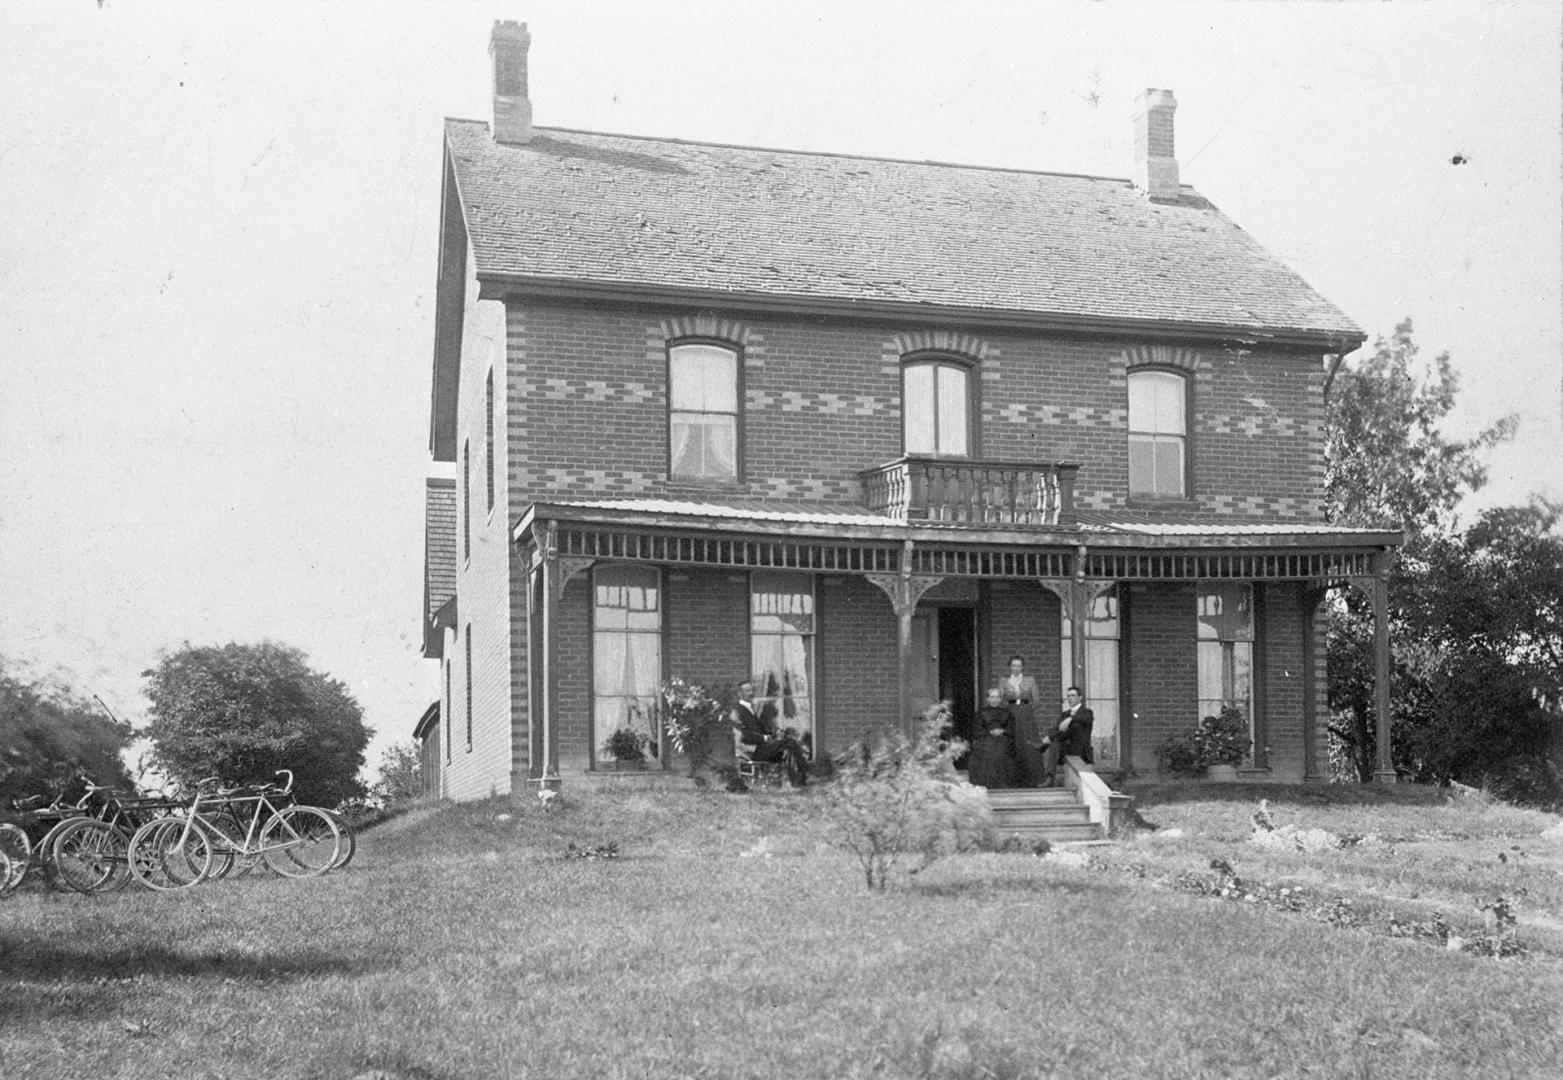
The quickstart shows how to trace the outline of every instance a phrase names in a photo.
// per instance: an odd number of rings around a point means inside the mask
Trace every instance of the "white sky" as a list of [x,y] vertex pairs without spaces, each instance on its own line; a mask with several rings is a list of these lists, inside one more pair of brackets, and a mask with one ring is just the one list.
[[1553,2],[1309,3],[570,3],[184,4],[50,0],[0,6],[0,525],[0,653],[102,695],[122,716],[143,717],[140,674],[168,647],[270,638],[299,646],[355,693],[383,742],[406,737],[436,688],[420,650],[422,538],[442,116],[489,118],[487,35],[495,17],[529,23],[531,96],[538,125],[1127,177],[1132,98],[1148,85],[1175,90],[1181,175],[1376,336],[1410,314],[1425,354],[1449,350],[1463,379],[1456,434],[1519,412],[1519,441],[1493,456],[1493,482],[1481,503],[1522,502],[1532,490],[1563,498],[1563,8]]

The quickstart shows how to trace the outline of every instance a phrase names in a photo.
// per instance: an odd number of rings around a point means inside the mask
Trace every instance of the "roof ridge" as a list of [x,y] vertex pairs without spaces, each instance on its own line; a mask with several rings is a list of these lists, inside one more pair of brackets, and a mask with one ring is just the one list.
[[[671,137],[597,131],[564,127],[534,126],[534,133],[555,133],[584,135],[687,146],[809,157],[865,161],[978,171],[1092,180],[1125,184],[1134,183],[1127,177],[1004,166],[941,161],[932,159],[915,159],[832,151],[794,149]],[[445,117],[448,122],[489,126],[487,121]],[[1180,188],[1192,191],[1193,185],[1181,182]]]

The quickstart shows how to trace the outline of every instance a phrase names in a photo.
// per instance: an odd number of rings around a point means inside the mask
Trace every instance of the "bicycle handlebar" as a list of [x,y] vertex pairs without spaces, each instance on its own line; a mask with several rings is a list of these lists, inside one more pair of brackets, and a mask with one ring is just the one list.
[[290,793],[294,780],[294,773],[290,770],[282,769],[277,771],[274,775],[279,776],[286,776],[286,783],[281,786],[281,793],[286,794]]

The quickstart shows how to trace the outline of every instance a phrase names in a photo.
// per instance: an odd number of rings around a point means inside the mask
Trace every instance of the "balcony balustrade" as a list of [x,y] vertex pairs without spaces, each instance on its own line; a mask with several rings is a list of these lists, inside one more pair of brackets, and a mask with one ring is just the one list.
[[909,521],[946,522],[977,525],[1068,526],[1076,523],[1072,490],[1081,465],[1070,463],[1045,464],[946,459],[908,456],[878,467],[861,471],[864,504],[869,510]]

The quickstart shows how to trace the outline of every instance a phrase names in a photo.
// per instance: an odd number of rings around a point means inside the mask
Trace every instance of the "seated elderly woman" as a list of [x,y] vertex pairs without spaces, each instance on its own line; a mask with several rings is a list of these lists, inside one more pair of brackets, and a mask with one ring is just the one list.
[[979,711],[975,720],[968,767],[968,779],[973,784],[989,788],[1007,788],[1020,786],[1020,766],[1014,736],[1014,719],[1010,710],[1004,706],[1002,690],[994,688],[987,692],[986,704]]

